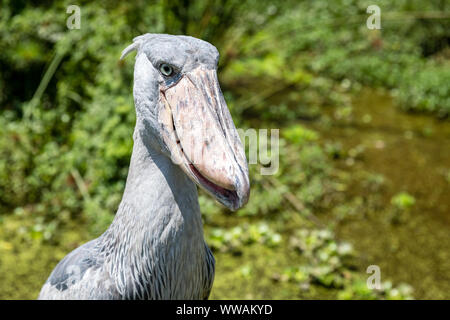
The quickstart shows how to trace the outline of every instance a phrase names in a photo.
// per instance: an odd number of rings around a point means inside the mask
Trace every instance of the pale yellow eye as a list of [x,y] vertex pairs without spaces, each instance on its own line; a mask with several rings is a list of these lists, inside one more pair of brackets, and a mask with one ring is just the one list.
[[165,76],[171,76],[173,73],[173,67],[168,64],[164,63],[160,65],[160,72]]

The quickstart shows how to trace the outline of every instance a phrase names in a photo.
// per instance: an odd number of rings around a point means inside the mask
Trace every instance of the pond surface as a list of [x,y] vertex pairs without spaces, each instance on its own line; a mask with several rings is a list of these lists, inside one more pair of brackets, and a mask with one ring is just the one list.
[[[349,173],[351,182],[345,192],[348,202],[352,197],[359,206],[359,211],[336,225],[336,232],[339,238],[351,242],[360,256],[361,269],[365,270],[370,265],[378,265],[381,270],[381,280],[391,279],[394,283],[405,282],[414,286],[414,297],[420,299],[450,299],[450,122],[440,121],[430,116],[405,113],[395,106],[393,98],[386,93],[366,89],[353,98],[351,116],[342,119],[335,110],[329,112],[329,126],[314,124],[314,128],[319,131],[325,140],[341,144],[345,150],[363,150],[360,157],[353,160],[348,158],[339,162],[339,167],[345,172]],[[413,196],[416,201],[412,209],[404,213],[401,223],[392,223],[393,208],[390,204],[392,196],[401,192],[406,192]],[[365,186],[362,176],[382,177],[383,183],[378,189],[374,190]]]

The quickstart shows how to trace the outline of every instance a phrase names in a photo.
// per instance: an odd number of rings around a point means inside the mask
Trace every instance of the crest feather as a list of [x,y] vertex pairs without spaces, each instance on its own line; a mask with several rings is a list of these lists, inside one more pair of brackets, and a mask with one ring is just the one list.
[[138,36],[133,39],[133,43],[125,48],[122,52],[120,59],[121,60],[123,60],[130,52],[139,50],[140,46],[144,40],[151,36],[150,32],[146,34]]
[[127,47],[122,51],[121,55],[120,60],[122,60],[131,52],[138,49],[138,43],[133,43]]

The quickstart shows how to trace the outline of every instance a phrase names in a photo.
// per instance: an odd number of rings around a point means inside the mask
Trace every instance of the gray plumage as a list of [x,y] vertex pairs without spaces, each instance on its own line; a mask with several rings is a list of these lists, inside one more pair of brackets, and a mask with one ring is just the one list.
[[[124,194],[113,221],[104,234],[69,253],[55,268],[40,292],[39,299],[208,299],[214,276],[214,258],[204,239],[196,183],[225,205],[234,210],[248,202],[248,167],[242,163],[242,147],[235,137],[234,126],[227,110],[221,123],[228,126],[216,141],[220,138],[238,151],[234,161],[240,165],[230,165],[237,174],[233,177],[234,187],[228,191],[214,184],[204,183],[204,177],[196,170],[191,172],[188,165],[174,164],[175,147],[165,135],[167,121],[163,119],[164,106],[162,100],[164,91],[185,83],[184,77],[192,77],[199,70],[217,70],[218,50],[209,43],[191,37],[148,34],[135,38],[133,44],[124,50],[122,57],[137,49],[133,90],[137,118],[133,137],[134,145]],[[158,66],[163,62],[169,63],[177,72],[171,77],[164,77],[158,71]],[[174,119],[178,108],[173,101],[168,98],[174,113]],[[213,169],[208,173],[212,177],[217,173]]]

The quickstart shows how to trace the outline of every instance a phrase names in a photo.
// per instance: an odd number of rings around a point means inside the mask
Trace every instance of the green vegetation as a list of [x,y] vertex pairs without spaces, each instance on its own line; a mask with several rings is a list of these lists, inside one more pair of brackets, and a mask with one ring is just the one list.
[[[95,3],[79,0],[82,17],[79,31],[66,28],[68,1],[33,2],[2,0],[0,18],[0,285],[0,299],[33,299],[57,262],[72,249],[102,233],[111,222],[122,196],[132,147],[132,134],[135,118],[132,93],[133,59],[118,61],[121,52],[136,36],[148,32],[192,35],[214,43],[220,52],[219,78],[237,128],[280,128],[280,168],[274,176],[262,176],[259,165],[250,165],[252,189],[250,204],[233,215],[201,192],[200,199],[207,241],[216,254],[217,269],[212,298],[321,299],[378,299],[449,298],[448,275],[448,194],[450,190],[449,143],[450,84],[449,45],[450,15],[445,1],[376,1],[381,10],[381,30],[367,30],[367,0],[325,1],[196,1],[192,3],[175,0]],[[382,290],[369,290],[366,285],[366,267],[378,263],[382,271]]]
[[415,198],[407,193],[403,192],[396,195],[391,199],[391,203],[399,210],[406,210],[412,207],[413,206],[415,202]]
[[405,219],[407,219],[408,214],[415,203],[415,198],[409,194],[405,192],[400,192],[402,193],[397,194],[391,199],[391,203],[393,207],[392,211],[391,220],[392,223],[399,223],[404,222]]

